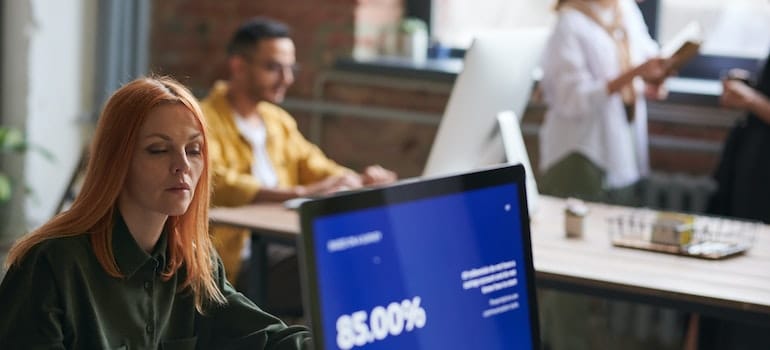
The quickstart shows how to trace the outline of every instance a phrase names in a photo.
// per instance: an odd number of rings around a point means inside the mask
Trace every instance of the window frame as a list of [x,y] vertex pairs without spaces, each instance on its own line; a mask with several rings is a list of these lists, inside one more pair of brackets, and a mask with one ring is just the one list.
[[[405,17],[414,17],[423,20],[427,26],[429,39],[433,37],[432,22],[432,6],[433,0],[405,0]],[[449,58],[462,58],[467,50],[463,48],[451,47],[449,53]],[[431,54],[431,50],[429,50],[429,57]]]
[[[731,68],[741,68],[750,71],[755,77],[759,75],[765,59],[754,59],[731,56],[711,55],[704,55],[700,54],[685,65],[678,73],[679,77],[710,80],[717,80],[721,79],[720,75],[725,71]],[[429,35],[432,35],[432,0],[405,0],[405,12],[406,16],[421,18],[428,26]],[[649,29],[651,37],[657,40],[659,29],[659,22],[660,0],[644,0],[638,4]],[[462,57],[465,51],[464,49],[452,48],[451,57]]]
[[[725,71],[732,68],[741,68],[752,72],[753,76],[759,75],[764,60],[731,56],[699,54],[691,61],[686,64],[678,73],[680,77],[711,80],[721,80],[720,74]],[[660,0],[646,0],[638,3],[651,35],[653,39],[658,39],[659,23]]]
[[[5,83],[3,74],[5,65],[6,58],[5,54],[4,25],[4,18],[3,14],[0,14],[0,86],[3,86]],[[0,113],[4,113],[4,94],[0,93]],[[6,122],[0,114],[0,124]],[[5,5],[0,5],[1,7]]]

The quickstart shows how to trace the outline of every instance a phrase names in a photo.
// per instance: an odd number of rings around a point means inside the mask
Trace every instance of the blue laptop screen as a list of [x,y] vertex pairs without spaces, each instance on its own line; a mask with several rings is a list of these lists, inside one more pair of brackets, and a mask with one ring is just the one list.
[[532,276],[527,276],[528,240],[523,239],[519,190],[516,184],[509,183],[483,188],[318,217],[312,223],[318,300],[324,349],[532,349],[533,345],[529,301]]

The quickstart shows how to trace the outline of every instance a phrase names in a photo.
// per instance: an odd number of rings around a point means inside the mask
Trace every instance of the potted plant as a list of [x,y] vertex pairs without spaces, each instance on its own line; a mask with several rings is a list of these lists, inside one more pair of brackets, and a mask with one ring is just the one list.
[[[0,207],[3,209],[0,213],[0,261],[4,260],[5,254],[10,246],[10,240],[6,237],[4,237],[5,223],[9,218],[8,205],[14,191],[14,181],[11,175],[7,173],[4,169],[0,167]],[[21,154],[25,152],[27,148],[22,132],[17,129],[8,127],[0,126],[0,159],[9,154]],[[3,271],[0,270],[0,278]]]
[[[22,133],[17,129],[8,127],[0,126],[0,155],[15,153],[20,154],[25,152],[27,148],[27,144]],[[4,203],[10,200],[13,192],[13,182],[10,176],[4,170],[0,168],[0,204]]]
[[0,125],[0,168],[0,257],[2,257],[3,251],[7,246],[11,240],[15,239],[18,234],[18,228],[13,227],[12,215],[18,215],[18,213],[14,213],[14,208],[24,205],[21,203],[17,203],[12,201],[14,195],[22,194],[26,195],[30,193],[30,189],[25,186],[18,172],[14,172],[9,166],[15,166],[12,164],[19,164],[20,159],[26,152],[31,150],[42,156],[46,159],[51,161],[55,158],[50,152],[43,148],[27,142],[22,131],[16,128]]
[[399,25],[399,32],[401,53],[406,57],[411,59],[414,63],[422,63],[427,59],[428,41],[428,33],[426,23],[421,19],[413,17],[407,17],[402,19]]

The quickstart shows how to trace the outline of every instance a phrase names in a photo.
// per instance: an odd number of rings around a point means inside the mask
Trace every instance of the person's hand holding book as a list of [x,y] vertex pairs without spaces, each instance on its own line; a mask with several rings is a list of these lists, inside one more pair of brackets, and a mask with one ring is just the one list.
[[665,58],[666,69],[669,71],[668,75],[674,75],[678,71],[689,61],[698,55],[702,42],[702,32],[700,24],[694,21],[689,23],[685,26],[677,33],[661,49],[661,57]]
[[654,85],[660,85],[668,77],[670,72],[668,68],[667,60],[659,57],[655,57],[648,60],[636,67],[637,74],[647,83]]

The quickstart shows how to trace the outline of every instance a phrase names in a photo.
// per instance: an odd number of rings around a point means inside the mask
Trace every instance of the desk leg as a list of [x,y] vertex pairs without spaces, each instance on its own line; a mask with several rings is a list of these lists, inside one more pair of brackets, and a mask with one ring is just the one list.
[[261,308],[263,308],[266,302],[266,294],[267,274],[268,270],[267,265],[267,245],[264,239],[261,238],[261,235],[256,234],[252,234],[251,239],[251,255],[249,273],[249,284],[248,297]]

